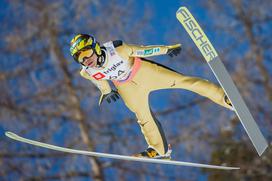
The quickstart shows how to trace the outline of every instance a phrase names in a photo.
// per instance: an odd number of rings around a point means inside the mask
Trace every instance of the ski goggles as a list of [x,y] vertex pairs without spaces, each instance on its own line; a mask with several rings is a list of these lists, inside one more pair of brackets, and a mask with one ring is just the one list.
[[79,53],[76,60],[80,63],[83,64],[84,62],[87,58],[91,58],[94,54],[94,53],[93,49],[86,49],[88,50],[80,51]]

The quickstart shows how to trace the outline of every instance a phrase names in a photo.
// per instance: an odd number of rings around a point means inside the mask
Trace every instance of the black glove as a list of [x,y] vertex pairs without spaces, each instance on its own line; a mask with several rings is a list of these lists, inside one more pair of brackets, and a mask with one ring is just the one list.
[[104,100],[105,100],[105,98],[108,103],[115,102],[119,99],[120,96],[117,91],[112,90],[111,92],[107,94],[103,94],[100,98],[99,105],[101,105]]
[[167,55],[169,55],[171,57],[176,56],[180,53],[181,49],[181,44],[175,44],[177,45],[167,46],[169,47],[167,51]]

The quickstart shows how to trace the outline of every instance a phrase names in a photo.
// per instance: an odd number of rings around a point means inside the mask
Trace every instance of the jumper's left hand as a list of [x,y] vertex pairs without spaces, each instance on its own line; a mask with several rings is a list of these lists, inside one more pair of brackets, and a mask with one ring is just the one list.
[[111,92],[107,94],[101,95],[99,103],[99,107],[101,105],[104,100],[105,100],[109,103],[114,102],[116,102],[119,98],[120,97],[117,91],[112,90]]
[[167,53],[165,53],[171,57],[176,56],[180,53],[181,49],[181,44],[178,44],[174,45],[167,46],[168,48]]

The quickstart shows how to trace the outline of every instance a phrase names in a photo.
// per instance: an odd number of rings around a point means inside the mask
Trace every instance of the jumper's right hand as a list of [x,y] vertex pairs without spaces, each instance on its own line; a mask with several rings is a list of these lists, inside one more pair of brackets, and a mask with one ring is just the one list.
[[168,46],[167,45],[168,49],[166,54],[170,56],[171,57],[176,56],[180,53],[181,49],[181,44],[177,44],[175,45]]
[[112,90],[110,93],[106,94],[102,94],[99,101],[99,107],[105,99],[106,99],[106,100],[108,103],[115,102],[119,99],[120,96],[117,91]]

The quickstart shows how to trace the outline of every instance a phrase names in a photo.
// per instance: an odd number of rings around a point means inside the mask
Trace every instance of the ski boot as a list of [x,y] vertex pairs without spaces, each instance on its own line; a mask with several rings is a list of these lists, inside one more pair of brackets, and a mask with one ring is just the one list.
[[234,109],[231,102],[227,96],[226,94],[224,97],[224,101],[229,107],[230,105],[230,109],[233,110],[234,110]]
[[171,153],[172,151],[170,143],[168,146],[168,150],[164,155],[160,155],[154,148],[150,146],[145,150],[142,152],[132,155],[134,157],[145,158],[160,159],[165,159],[170,160],[171,158]]

